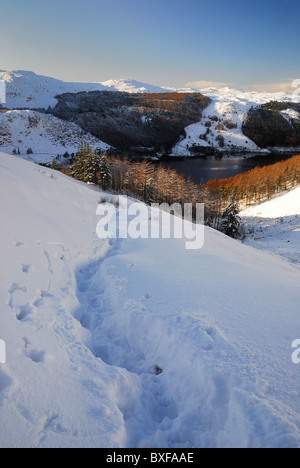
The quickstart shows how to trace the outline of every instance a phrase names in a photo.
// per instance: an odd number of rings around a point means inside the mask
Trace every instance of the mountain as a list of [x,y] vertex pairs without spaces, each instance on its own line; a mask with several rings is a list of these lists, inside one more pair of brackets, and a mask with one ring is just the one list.
[[[200,90],[205,96],[209,96],[211,100],[211,104],[206,108],[201,121],[185,129],[186,133],[186,137],[176,145],[172,153],[179,156],[186,155],[188,147],[190,154],[197,154],[203,150],[203,147],[213,147],[222,152],[228,152],[233,151],[264,152],[267,148],[272,149],[275,145],[279,150],[282,145],[273,144],[268,139],[256,141],[254,137],[254,133],[245,132],[243,126],[249,115],[250,111],[272,101],[282,102],[286,109],[292,107],[294,102],[299,104],[300,98],[287,93],[274,93],[244,92],[228,88],[218,89],[210,88],[205,90]],[[295,131],[289,125],[286,129],[287,134]],[[265,121],[260,122],[260,128],[264,127]],[[300,144],[296,143],[295,147],[300,149]]]
[[52,111],[56,117],[76,123],[85,131],[89,132],[123,153],[128,153],[134,156],[138,154],[155,156],[159,153],[167,154],[171,153],[174,146],[184,133],[187,126],[201,120],[203,111],[211,100],[199,93],[137,93],[133,94],[127,93],[100,91],[73,94],[69,93],[57,96],[58,103]]
[[[205,243],[201,250],[185,250],[185,239],[123,239],[101,240],[95,234],[99,219],[96,210],[100,202],[110,208],[111,215],[125,204],[125,199],[107,194],[55,172],[4,154],[0,154],[0,256],[0,339],[6,341],[7,363],[0,365],[0,447],[145,447],[160,448],[227,447],[298,447],[300,443],[300,412],[299,387],[300,367],[292,362],[292,342],[300,338],[299,291],[300,271],[280,258],[254,249],[205,227]],[[149,221],[146,215],[141,223]]]
[[[92,133],[95,137],[116,148],[117,152],[128,154],[158,155],[163,152],[173,156],[192,156],[221,153],[262,152],[277,150],[300,150],[299,137],[297,127],[298,117],[294,118],[289,117],[294,109],[293,105],[300,102],[300,98],[287,93],[266,93],[244,92],[228,88],[184,89],[163,88],[130,80],[112,80],[101,83],[87,83],[65,82],[52,78],[40,76],[32,72],[22,71],[5,72],[1,71],[0,78],[6,82],[7,94],[6,107],[10,109],[44,109],[54,112],[56,116],[79,124],[84,132]],[[161,110],[166,95],[170,93],[169,102],[175,93],[180,94],[198,94],[208,100],[204,112],[195,114],[190,107],[190,119],[182,118],[182,113],[173,110],[168,116],[165,109]],[[137,103],[133,113],[133,105],[124,105],[125,96],[135,96],[149,94],[148,103],[148,110],[152,99],[152,114],[148,115],[143,104]],[[115,103],[117,107],[110,106],[98,112],[102,98],[108,91],[115,94]],[[94,123],[91,115],[84,116],[88,100],[95,103],[95,93],[99,93],[94,118]],[[283,107],[287,114],[274,115],[274,109],[263,108],[271,102],[276,102]],[[70,109],[65,97],[71,101],[85,101],[80,109]],[[160,134],[170,135],[166,143]],[[61,109],[65,103],[67,108]],[[162,114],[161,126],[159,119]]]
[[132,80],[124,80],[108,81],[104,83],[72,82],[66,82],[52,78],[38,75],[30,71],[0,71],[0,80],[4,80],[6,84],[6,106],[11,109],[35,109],[40,108],[45,109],[56,106],[57,101],[54,96],[68,92],[75,93],[86,91],[102,91],[106,90],[113,91],[125,91],[130,93],[143,92],[165,92],[166,90],[162,88],[149,85]]

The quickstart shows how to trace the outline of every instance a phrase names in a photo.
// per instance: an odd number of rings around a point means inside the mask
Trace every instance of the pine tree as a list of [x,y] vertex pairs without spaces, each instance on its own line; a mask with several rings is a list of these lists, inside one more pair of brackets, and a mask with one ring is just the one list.
[[239,215],[239,210],[238,206],[236,202],[236,194],[233,192],[231,196],[230,202],[228,206],[223,213],[222,218],[221,230],[228,236],[236,239],[241,236],[241,224],[242,226],[241,218],[237,215]]
[[83,180],[84,176],[84,144],[85,143],[81,142],[80,149],[76,154],[71,170],[71,176],[77,180]]
[[146,188],[146,201],[149,205],[150,204],[155,202],[155,194],[154,183],[154,179],[152,178],[150,178],[147,183]]
[[52,162],[51,163],[50,168],[54,170],[58,170],[58,166],[56,158],[53,158]]
[[111,181],[111,175],[109,162],[107,156],[103,154],[100,159],[99,170],[99,185],[103,188],[101,189],[106,190],[109,188]]
[[99,171],[100,165],[99,158],[95,151],[89,151],[85,159],[85,181],[88,183],[92,184],[96,184],[97,180],[97,175]]
[[83,181],[89,183],[96,183],[97,177],[97,173],[99,169],[99,158],[94,150],[93,151],[89,144],[82,142],[79,150],[76,155],[74,162],[72,166],[72,175],[75,179]]

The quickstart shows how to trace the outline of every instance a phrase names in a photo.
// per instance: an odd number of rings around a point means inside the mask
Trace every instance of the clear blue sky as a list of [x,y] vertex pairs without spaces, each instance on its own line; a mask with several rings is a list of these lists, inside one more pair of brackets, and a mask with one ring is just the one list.
[[294,0],[123,0],[0,0],[1,30],[0,69],[22,69],[71,81],[103,81],[108,79],[131,78],[158,85],[183,86],[188,82],[207,81],[227,83],[240,87],[259,84],[286,83],[293,79],[300,79],[300,1]]

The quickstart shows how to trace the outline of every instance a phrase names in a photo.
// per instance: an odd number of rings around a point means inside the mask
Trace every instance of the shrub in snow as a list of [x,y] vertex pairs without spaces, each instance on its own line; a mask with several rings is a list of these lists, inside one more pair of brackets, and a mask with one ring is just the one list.
[[228,121],[224,121],[224,125],[228,128],[226,129],[235,129],[237,128],[237,124],[233,122],[226,120]]
[[218,132],[225,131],[225,128],[223,124],[219,123],[218,123],[216,127],[216,129]]

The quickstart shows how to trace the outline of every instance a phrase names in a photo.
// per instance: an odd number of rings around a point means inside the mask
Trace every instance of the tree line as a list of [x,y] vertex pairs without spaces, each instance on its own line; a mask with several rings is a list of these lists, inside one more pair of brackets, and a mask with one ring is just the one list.
[[263,167],[257,167],[245,173],[226,179],[210,181],[204,185],[211,193],[222,198],[223,207],[227,203],[234,192],[236,201],[241,208],[255,203],[259,203],[272,198],[275,195],[288,189],[290,189],[300,184],[300,155],[294,156],[287,160]]
[[135,162],[104,154],[100,154],[85,143],[82,143],[70,167],[64,162],[59,168],[55,159],[51,168],[57,169],[78,180],[91,184],[95,184],[105,191],[112,191],[138,199],[148,204],[154,203],[171,205],[178,202],[183,208],[185,203],[191,203],[196,208],[196,203],[203,203],[205,207],[205,224],[232,237],[238,238],[241,234],[241,222],[238,215],[240,207],[253,203],[257,203],[270,198],[276,193],[292,187],[300,183],[300,156],[296,156],[288,160],[269,166],[254,169],[246,173],[227,179],[197,184],[172,170],[161,165],[157,166],[146,160]]

